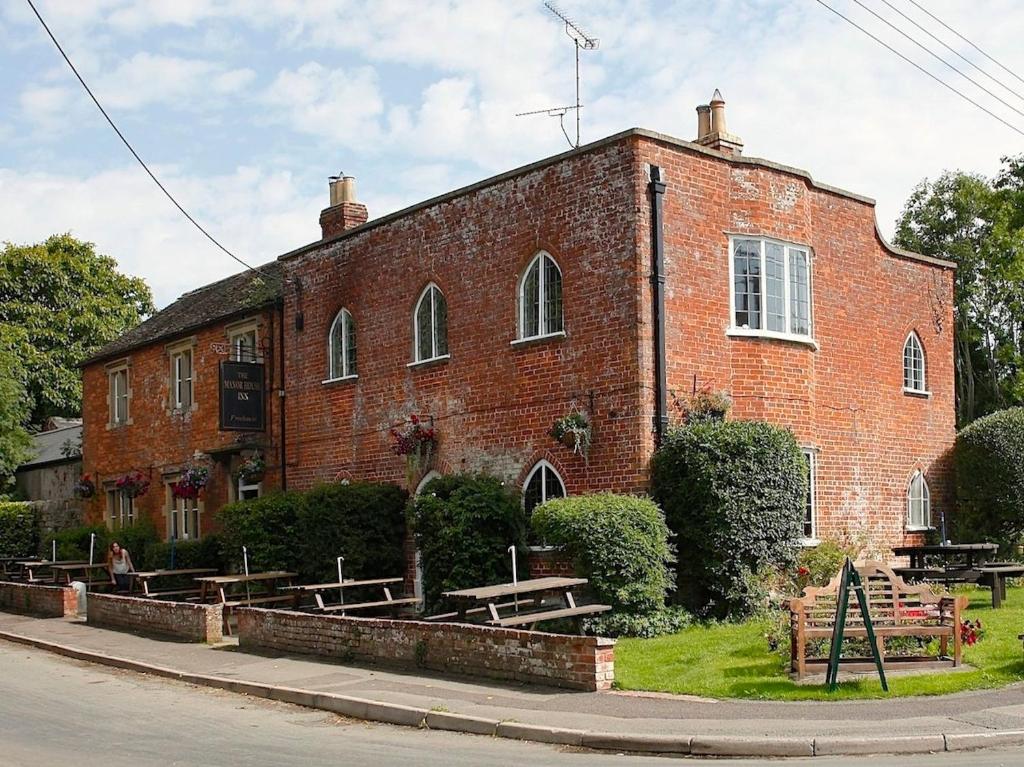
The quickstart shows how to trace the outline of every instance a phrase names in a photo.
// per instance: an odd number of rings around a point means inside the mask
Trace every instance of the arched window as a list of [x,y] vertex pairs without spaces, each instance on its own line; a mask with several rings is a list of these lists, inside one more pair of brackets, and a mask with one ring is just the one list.
[[564,484],[558,473],[551,464],[546,461],[540,461],[534,467],[528,476],[524,485],[523,503],[528,516],[535,508],[548,500],[566,497],[566,492]]
[[904,390],[910,392],[926,392],[925,363],[923,348],[919,338],[916,332],[911,332],[905,342],[903,353],[904,383]]
[[541,250],[531,262],[525,271],[521,280],[519,290],[519,339],[535,338],[563,332],[562,276],[558,265],[548,253]]
[[333,380],[356,376],[356,345],[355,326],[352,316],[346,309],[342,309],[335,318],[330,328],[328,355],[329,363],[328,380]]
[[926,480],[922,471],[918,470],[914,474],[909,483],[907,495],[908,501],[908,528],[913,529],[931,528],[930,503],[930,492]]
[[447,326],[447,306],[445,298],[439,288],[432,283],[425,288],[416,305],[414,316],[414,361],[419,362],[446,357],[448,353]]

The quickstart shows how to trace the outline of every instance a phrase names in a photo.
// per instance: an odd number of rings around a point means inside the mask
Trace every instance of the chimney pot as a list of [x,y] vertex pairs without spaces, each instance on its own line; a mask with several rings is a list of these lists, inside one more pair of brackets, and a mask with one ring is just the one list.
[[743,146],[741,139],[729,133],[727,129],[725,113],[725,102],[720,91],[716,88],[709,104],[698,106],[698,134],[697,143],[715,150],[730,154],[741,154]]
[[712,131],[721,134],[727,133],[725,113],[725,102],[719,90],[716,89],[710,102]]
[[365,206],[357,201],[355,181],[354,176],[341,175],[329,177],[330,205],[320,213],[320,223],[322,230],[322,238],[326,239],[363,224],[368,220],[368,212]]
[[697,141],[711,133],[711,109],[709,105],[699,105],[696,109],[698,117]]

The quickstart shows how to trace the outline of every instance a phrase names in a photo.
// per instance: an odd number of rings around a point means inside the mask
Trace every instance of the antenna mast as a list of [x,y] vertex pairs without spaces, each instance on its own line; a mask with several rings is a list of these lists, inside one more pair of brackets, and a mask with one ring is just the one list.
[[575,148],[580,146],[580,111],[581,107],[580,98],[580,50],[596,50],[599,46],[599,40],[589,35],[572,19],[568,16],[552,0],[545,0],[544,5],[555,16],[564,23],[566,34],[573,40],[575,48],[576,102],[575,106],[576,120],[576,135]]

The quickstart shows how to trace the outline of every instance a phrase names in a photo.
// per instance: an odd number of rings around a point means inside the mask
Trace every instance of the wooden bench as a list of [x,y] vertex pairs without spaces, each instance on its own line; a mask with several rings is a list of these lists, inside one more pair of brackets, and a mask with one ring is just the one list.
[[317,607],[320,612],[327,613],[334,613],[339,612],[343,614],[347,611],[370,609],[379,609],[388,608],[393,614],[397,613],[397,608],[406,605],[410,605],[418,603],[418,599],[414,597],[393,599],[359,603],[326,605],[323,602],[321,596],[317,593],[316,598],[318,603]]
[[[529,598],[495,604],[495,608],[499,610],[520,607],[532,607],[540,604],[540,598]],[[457,621],[459,618],[459,612],[449,612],[445,613],[421,617],[420,620],[441,622],[450,621]],[[480,607],[465,609],[465,615],[468,616],[485,614],[489,612],[489,607],[485,605]]]
[[[962,663],[962,647],[960,631],[961,613],[967,604],[967,597],[936,594],[926,585],[909,585],[884,563],[868,562],[857,567],[867,595],[869,611],[880,654],[885,657],[885,639],[892,637],[938,638],[940,642],[940,656],[936,658],[918,656],[894,658],[891,663],[931,661],[950,662],[955,668]],[[818,639],[831,640],[834,628],[839,582],[838,574],[826,587],[807,587],[802,596],[789,601],[791,633],[791,670],[799,680],[807,674],[808,665],[825,666],[828,658],[806,657],[807,641]],[[851,590],[844,637],[866,638],[866,629],[860,616],[855,593]],[[950,639],[953,645],[953,657],[947,657]]]
[[158,599],[164,597],[180,596],[193,597],[198,597],[201,591],[199,588],[189,588],[187,589],[177,589],[158,591],[149,591],[148,593],[137,595],[142,598],[149,598]]
[[582,617],[602,613],[613,609],[610,605],[591,604],[529,613],[502,618],[489,620],[487,624],[502,627],[528,626],[530,630],[535,630],[537,624],[541,622],[567,618],[572,618],[577,624],[577,630],[579,630],[579,621]]
[[239,598],[234,600],[226,601],[222,603],[225,608],[246,607],[261,604],[277,603],[286,601],[290,603],[294,599],[289,595],[274,595],[272,596],[257,596],[250,598]]

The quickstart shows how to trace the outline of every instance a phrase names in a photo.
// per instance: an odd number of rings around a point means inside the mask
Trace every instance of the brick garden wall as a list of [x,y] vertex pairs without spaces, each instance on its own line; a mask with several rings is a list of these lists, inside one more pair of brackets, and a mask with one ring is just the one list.
[[237,610],[240,649],[319,655],[338,659],[412,667],[506,680],[537,683],[583,690],[610,689],[614,676],[614,640],[477,626],[353,617],[328,616],[253,608]]
[[63,587],[36,585],[8,582],[0,582],[0,610],[30,615],[43,618],[73,616],[77,615],[77,595],[74,589]]
[[87,598],[87,619],[90,624],[108,628],[123,629],[144,633],[164,635],[195,642],[216,643],[222,640],[223,606],[214,604],[198,604],[164,601],[114,595],[90,593]]

